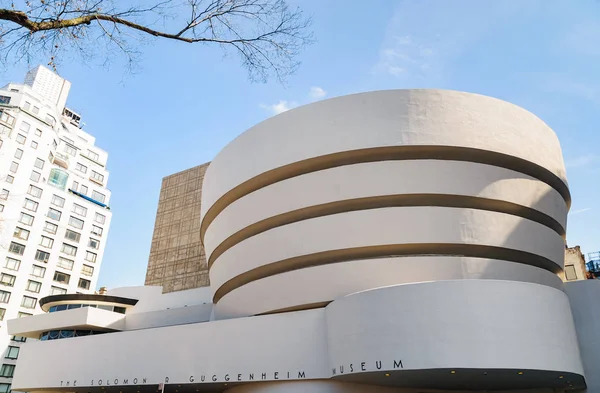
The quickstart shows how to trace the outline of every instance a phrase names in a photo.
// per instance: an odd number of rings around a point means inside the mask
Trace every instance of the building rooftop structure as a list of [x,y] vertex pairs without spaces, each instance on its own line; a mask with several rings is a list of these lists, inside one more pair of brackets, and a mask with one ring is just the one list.
[[[526,391],[533,393],[600,391],[600,342],[591,339],[600,320],[595,300],[600,294],[599,280],[564,282],[557,276],[564,270],[566,222],[571,199],[558,137],[542,120],[515,105],[485,96],[452,91],[416,89],[371,92],[335,98],[293,109],[256,125],[231,142],[213,159],[203,178],[199,234],[205,248],[211,286],[163,294],[160,287],[123,288],[90,297],[59,296],[41,300],[48,314],[8,321],[10,332],[44,340],[22,346],[23,366],[15,371],[15,390],[102,393],[130,392],[325,393],[428,393],[448,391]],[[49,367],[58,353],[69,359],[67,367]]]

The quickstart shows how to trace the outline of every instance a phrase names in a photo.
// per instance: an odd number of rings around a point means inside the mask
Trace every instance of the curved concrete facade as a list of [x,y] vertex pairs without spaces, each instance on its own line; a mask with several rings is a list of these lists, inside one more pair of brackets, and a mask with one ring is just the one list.
[[[280,114],[246,131],[219,153],[205,173],[202,197],[203,214],[199,236],[203,239],[210,271],[210,289],[161,295],[155,289],[111,291],[107,294],[140,299],[117,320],[105,322],[106,314],[89,315],[75,309],[61,312],[9,323],[9,331],[34,337],[41,328],[82,324],[112,327],[113,333],[25,345],[21,355],[26,366],[17,370],[14,389],[32,392],[40,390],[68,391],[77,382],[77,391],[96,393],[155,393],[158,383],[165,383],[166,393],[222,392],[323,393],[533,390],[537,392],[556,392],[587,387],[575,323],[559,274],[564,266],[565,233],[570,199],[560,147],[555,133],[533,114],[506,102],[473,94],[435,90],[392,90],[352,95],[315,103]],[[71,365],[48,373],[40,372],[57,353],[68,353]],[[99,349],[110,356],[100,361],[88,355]]]
[[[281,114],[248,130],[222,150],[206,171],[202,200],[203,217],[201,234],[206,249],[217,319],[310,308],[324,305],[355,290],[364,290],[390,285],[427,281],[431,275],[440,280],[479,278],[527,281],[521,273],[539,270],[556,273],[563,268],[566,217],[570,202],[560,148],[555,133],[535,116],[511,104],[492,98],[459,92],[432,90],[397,90],[358,94],[319,102]],[[469,267],[481,262],[481,275],[462,270],[461,258],[470,258]],[[353,277],[366,277],[368,284],[356,286],[341,284],[337,277],[354,283]],[[538,271],[530,281],[552,286],[553,279],[536,279],[545,273]],[[310,293],[300,291],[301,286],[285,282],[310,284]],[[369,270],[386,269],[376,275]]]

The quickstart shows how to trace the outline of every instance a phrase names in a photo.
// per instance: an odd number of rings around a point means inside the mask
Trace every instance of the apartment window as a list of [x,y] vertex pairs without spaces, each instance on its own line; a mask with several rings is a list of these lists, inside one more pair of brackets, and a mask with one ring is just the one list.
[[68,274],[56,271],[54,274],[53,280],[60,283],[67,284],[69,283],[70,279],[70,275],[68,275]]
[[33,265],[31,275],[37,277],[42,278],[45,276],[46,268],[41,266]]
[[18,312],[18,318],[26,317],[34,315],[32,313],[20,312]]
[[51,295],[57,295],[64,294],[68,291],[66,289],[58,287],[52,286],[51,285],[50,294]]
[[69,221],[69,225],[70,225],[78,229],[82,229],[84,224],[84,221],[75,217],[71,216],[70,215]]
[[24,135],[20,134],[19,133],[16,137],[16,142],[23,145],[26,141],[26,137]]
[[9,251],[16,254],[21,255],[23,255],[25,249],[25,245],[20,244],[13,242],[11,242],[9,247]]
[[14,181],[14,177],[10,175],[7,175],[5,181],[10,184],[12,184]]
[[46,232],[53,234],[56,234],[58,226],[55,224],[49,222],[45,222],[43,230]]
[[95,225],[92,225],[92,228],[91,233],[98,236],[101,236],[103,232],[103,228]]
[[41,136],[42,135],[42,131],[40,129],[36,129],[35,131],[35,135],[37,136]]
[[64,207],[65,199],[56,195],[53,195],[50,203],[58,207]]
[[77,204],[74,204],[73,207],[72,211],[76,214],[80,215],[85,217],[87,213],[87,208]]
[[28,214],[21,212],[19,222],[28,225],[32,225],[33,221],[34,221],[34,217]]
[[6,309],[2,308],[0,308],[0,321],[4,320],[4,316],[5,316]]
[[14,374],[15,365],[6,364],[2,364],[2,365],[0,368],[0,377],[12,378]]
[[1,273],[0,276],[0,284],[12,287],[14,285],[16,278],[16,276],[10,275],[5,273]]
[[104,180],[104,175],[101,174],[94,171],[92,171],[91,178],[96,181],[102,183]]
[[78,191],[79,185],[80,184],[76,181],[73,181],[72,185],[72,189],[76,191]]
[[37,304],[37,299],[32,297],[27,296],[23,296],[21,304],[21,307],[32,309],[34,309]]
[[56,124],[56,119],[52,116],[48,114],[46,114],[45,121],[49,124],[53,126]]
[[57,266],[63,268],[67,270],[72,270],[74,265],[74,261],[65,258],[59,257],[59,262],[58,260]]
[[96,213],[95,216],[94,221],[98,222],[96,223],[104,224],[105,222],[105,216],[99,213]]
[[38,261],[45,263],[47,263],[49,259],[50,255],[49,253],[41,250],[37,250],[36,252],[35,259]]
[[95,161],[99,161],[99,155],[96,153],[90,150],[88,150],[88,157]]
[[13,161],[14,162],[11,162],[9,169],[10,172],[15,173],[17,172],[19,165],[18,163]]
[[31,105],[29,101],[28,103],[27,100],[24,105],[23,104],[23,108],[26,110],[29,110]]
[[88,243],[88,247],[95,249],[99,249],[100,243],[100,241],[92,238],[90,238]]
[[12,359],[17,359],[18,357],[19,351],[19,347],[13,346],[9,346],[7,350],[7,352],[5,358]]
[[4,205],[0,205],[0,212],[3,212],[4,210]]
[[24,240],[28,240],[30,233],[30,231],[23,228],[17,227],[16,226],[13,236],[15,237]]
[[81,278],[80,278],[78,283],[78,287],[83,289],[87,290],[90,288],[91,282],[88,280]]
[[65,243],[63,243],[60,251],[68,255],[75,256],[77,252],[77,247],[75,247]]
[[0,193],[0,199],[5,200],[7,199],[10,192],[9,190],[3,189],[2,190]]
[[570,281],[572,280],[576,280],[577,278],[576,270],[575,269],[574,265],[565,265],[564,271],[566,280]]
[[43,169],[45,163],[44,160],[40,159],[41,158],[36,158],[36,160],[34,164],[35,167],[39,169]]
[[23,154],[23,150],[21,149],[16,149],[14,157],[17,159],[21,159]]
[[105,201],[105,195],[99,192],[95,191],[93,191],[92,195],[92,199],[96,200],[102,203],[106,202]]
[[28,280],[26,288],[26,290],[31,292],[38,293],[40,292],[42,284],[39,282],[31,280]]
[[0,303],[8,303],[10,299],[11,293],[7,291],[0,290]]
[[55,209],[51,208],[49,208],[47,215],[47,217],[59,221],[61,217],[61,212]]
[[79,242],[80,240],[81,234],[77,232],[67,229],[65,234],[65,238],[72,241]]
[[58,145],[56,140],[53,140],[53,145],[52,143],[53,149],[57,150],[56,149]]
[[52,248],[54,240],[51,238],[45,236],[41,236],[41,238],[40,245],[48,248]]
[[43,190],[40,188],[33,185],[30,185],[28,189],[28,194],[29,194],[35,197],[40,198],[42,194]]
[[94,267],[86,265],[83,265],[82,268],[81,274],[84,275],[88,276],[92,276],[94,271]]
[[37,149],[38,147],[38,142],[32,140],[30,145],[33,149]]
[[36,106],[35,107],[34,105],[32,110],[34,114],[39,114],[39,112],[40,108]]
[[39,205],[38,202],[36,202],[27,198],[26,198],[24,202],[24,203],[23,207],[28,210],[35,212],[37,211]]
[[75,169],[85,174],[86,172],[87,174],[87,167],[79,163],[76,163],[76,165]]
[[84,185],[81,185],[79,192],[84,195],[87,195],[88,191],[88,187]]
[[30,180],[35,181],[33,182],[38,182],[41,176],[40,172],[32,171],[30,178]]
[[11,384],[5,383],[0,383],[0,393],[10,393],[11,391]]
[[11,270],[18,271],[20,266],[20,261],[16,259],[8,257],[6,259],[6,263],[4,267]]
[[72,156],[76,156],[77,151],[76,150],[74,147],[67,145],[65,145],[65,149],[64,150],[67,154]]
[[89,261],[90,262],[96,262],[97,256],[98,255],[89,251],[86,251],[86,255],[85,260]]
[[65,189],[67,184],[68,179],[68,175],[69,174],[64,171],[59,169],[54,168],[50,170],[50,174],[48,180],[48,184],[52,185],[63,190]]
[[20,126],[20,130],[24,132],[24,133],[28,133],[30,129],[31,125],[28,123],[24,121],[23,121]]

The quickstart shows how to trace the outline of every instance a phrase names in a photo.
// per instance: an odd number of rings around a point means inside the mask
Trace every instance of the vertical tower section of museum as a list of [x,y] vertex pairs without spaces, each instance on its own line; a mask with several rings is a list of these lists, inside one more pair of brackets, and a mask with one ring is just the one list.
[[389,90],[345,96],[314,103],[268,119],[240,135],[217,155],[208,169],[203,185],[201,234],[206,249],[217,317],[224,318],[315,308],[350,294],[385,286],[433,281],[472,279],[520,281],[561,288],[555,273],[563,268],[565,228],[570,199],[560,145],[554,132],[538,117],[512,104],[481,95],[439,90]]

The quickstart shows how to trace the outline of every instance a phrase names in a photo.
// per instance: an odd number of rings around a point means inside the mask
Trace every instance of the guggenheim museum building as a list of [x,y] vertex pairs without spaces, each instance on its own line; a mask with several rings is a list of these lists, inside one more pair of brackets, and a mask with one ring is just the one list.
[[225,147],[212,161],[203,181],[202,216],[198,234],[205,247],[211,286],[164,294],[159,286],[119,288],[98,295],[68,294],[45,297],[39,302],[46,313],[8,321],[9,334],[36,339],[22,345],[12,390],[93,393],[184,393],[207,392],[250,393],[420,393],[455,391],[600,392],[600,281],[590,280],[564,284],[557,275],[563,270],[567,216],[571,200],[558,136],[540,119],[524,109],[498,99],[462,92],[418,89],[378,91],[333,98],[285,112],[250,128]]

